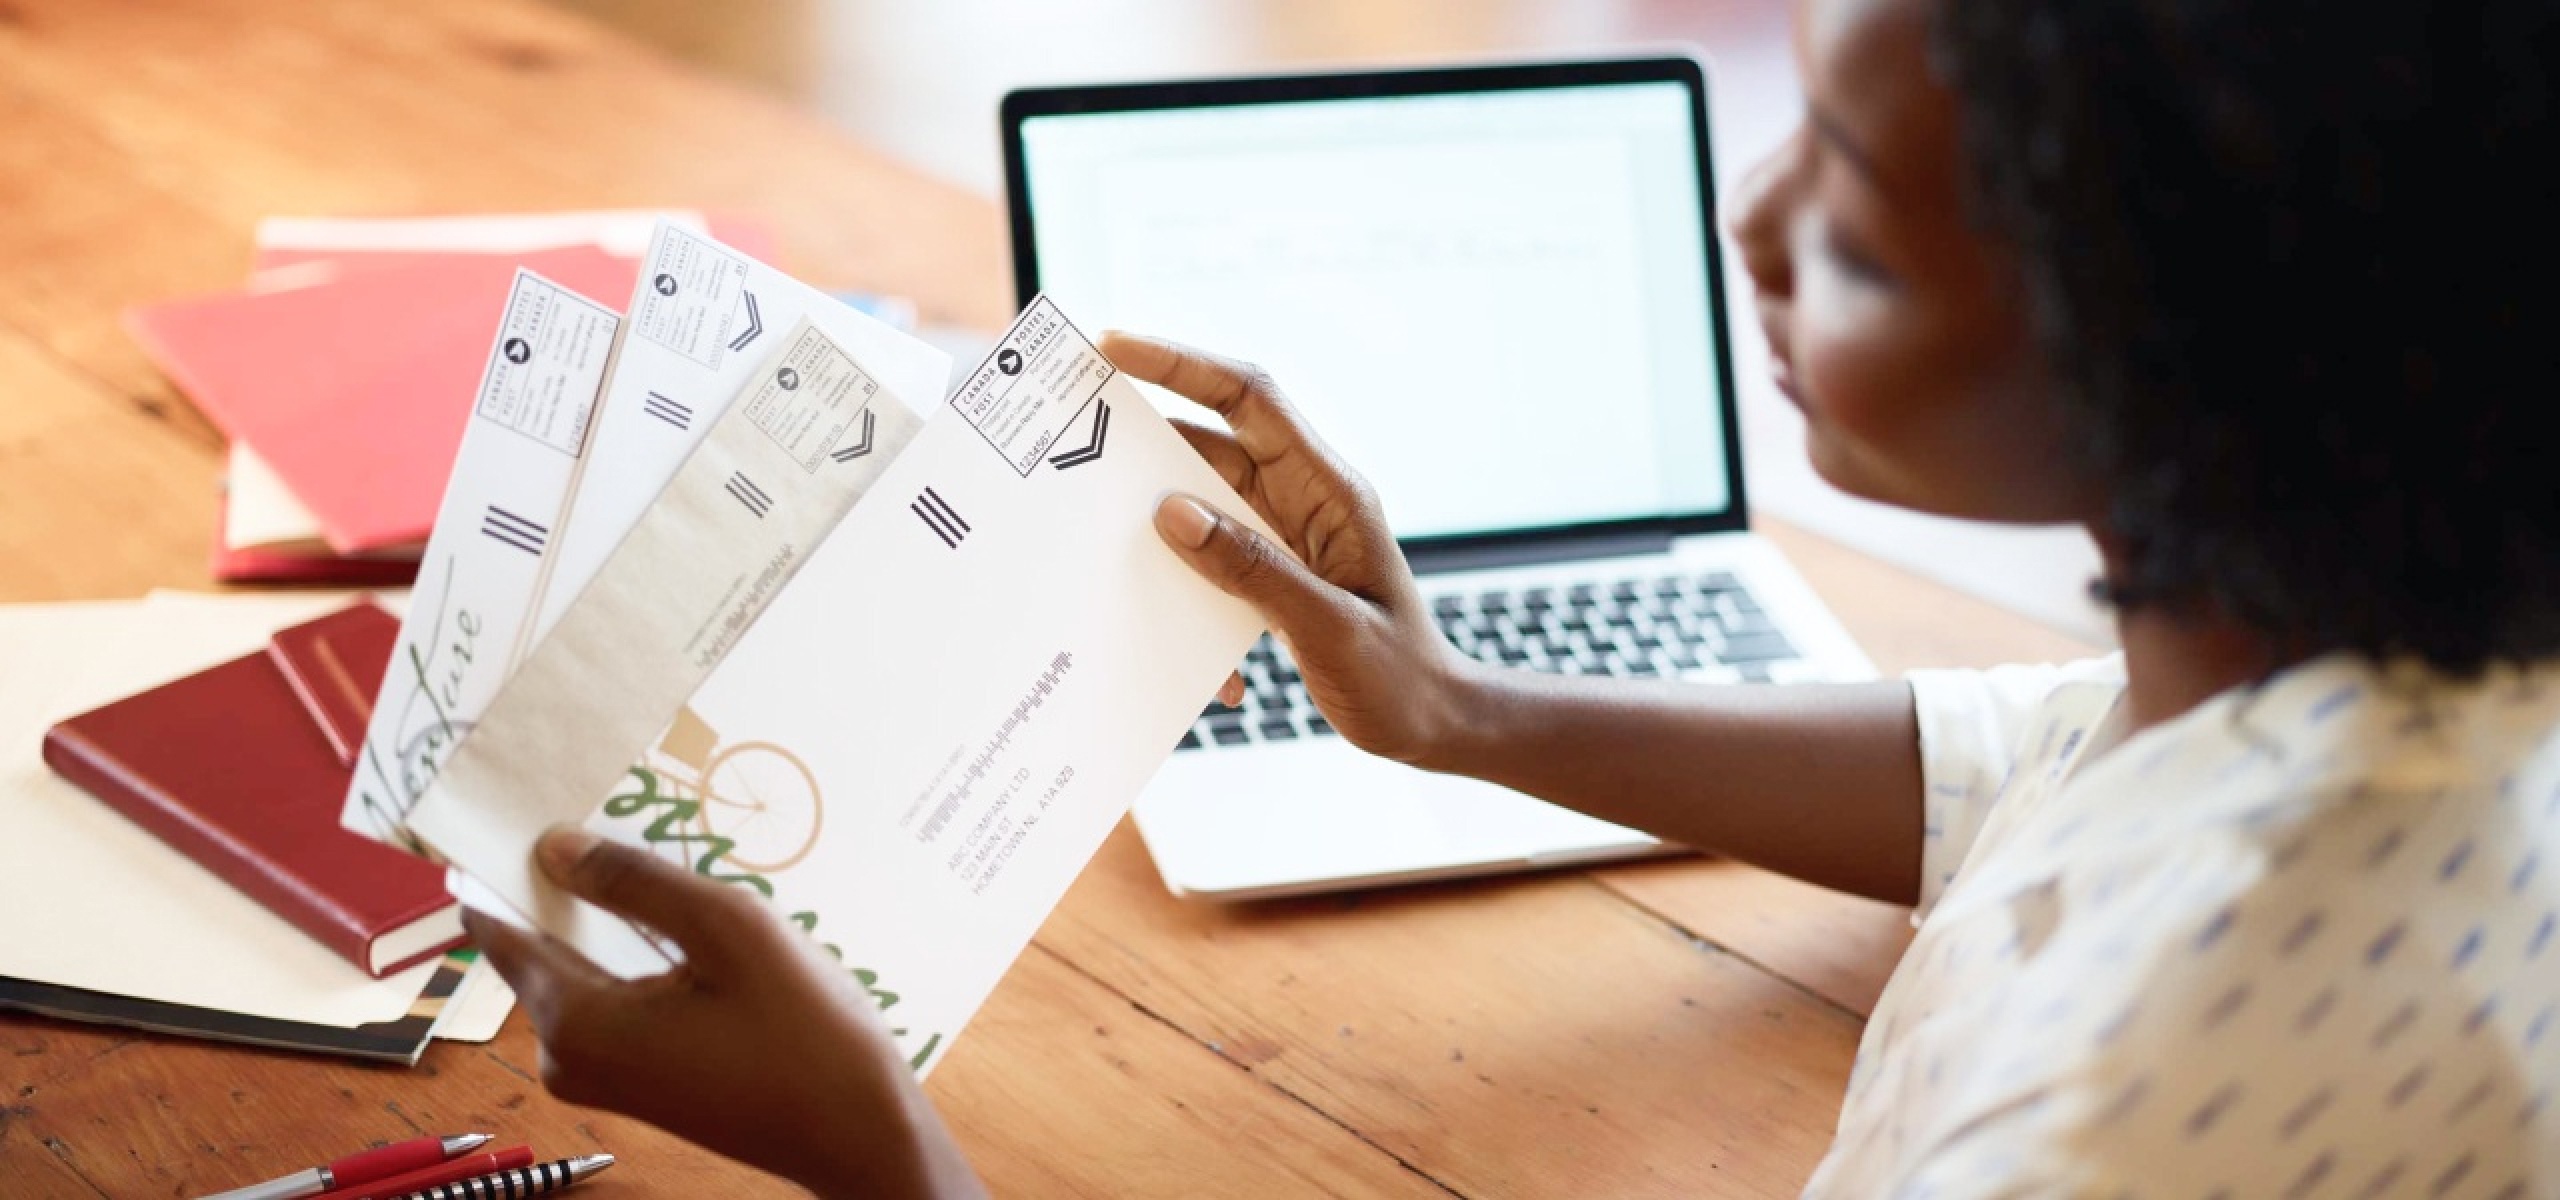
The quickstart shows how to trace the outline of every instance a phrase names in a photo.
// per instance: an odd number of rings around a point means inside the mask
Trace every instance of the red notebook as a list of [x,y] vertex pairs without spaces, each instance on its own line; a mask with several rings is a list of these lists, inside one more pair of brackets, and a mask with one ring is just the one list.
[[368,601],[335,613],[276,633],[270,639],[268,654],[344,767],[354,769],[399,636],[400,620]]
[[[252,654],[62,722],[47,733],[43,754],[50,767],[379,979],[461,942],[459,910],[446,891],[441,868],[343,829],[338,818],[352,772],[279,665],[279,657],[310,664],[316,644],[344,654],[345,685],[370,699],[378,689],[398,622],[377,607],[361,604],[277,635],[288,651]],[[384,656],[363,665],[351,660],[358,648]]]
[[316,517],[329,548],[342,556],[423,543],[433,524],[516,268],[522,265],[617,311],[627,302],[639,264],[591,247],[523,254],[437,257],[402,266],[346,271],[306,286],[236,292],[136,309],[128,324],[155,361],[226,435],[254,447]]

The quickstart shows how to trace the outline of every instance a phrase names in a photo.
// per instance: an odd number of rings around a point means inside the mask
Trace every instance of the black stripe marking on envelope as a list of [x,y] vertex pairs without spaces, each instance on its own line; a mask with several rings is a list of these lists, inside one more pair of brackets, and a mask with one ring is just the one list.
[[483,534],[501,543],[539,557],[547,541],[547,528],[492,504],[487,508],[482,527]]
[[770,511],[773,502],[767,494],[742,473],[733,473],[725,485],[727,491],[738,500],[755,516],[760,519]]
[[649,414],[681,430],[689,430],[692,411],[690,407],[656,392],[648,392],[644,401],[644,410]]
[[949,547],[956,549],[971,530],[969,524],[933,489],[928,487],[909,507]]

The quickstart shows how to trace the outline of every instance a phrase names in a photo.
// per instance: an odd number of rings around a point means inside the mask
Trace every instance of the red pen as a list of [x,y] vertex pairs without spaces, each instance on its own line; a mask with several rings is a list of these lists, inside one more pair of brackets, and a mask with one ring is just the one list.
[[387,1200],[447,1183],[530,1166],[534,1160],[530,1147],[519,1146],[502,1151],[476,1154],[363,1184],[334,1190],[311,1200]]
[[298,1200],[434,1166],[479,1148],[493,1139],[488,1134],[474,1134],[415,1138],[355,1154],[280,1178],[204,1198],[208,1200]]

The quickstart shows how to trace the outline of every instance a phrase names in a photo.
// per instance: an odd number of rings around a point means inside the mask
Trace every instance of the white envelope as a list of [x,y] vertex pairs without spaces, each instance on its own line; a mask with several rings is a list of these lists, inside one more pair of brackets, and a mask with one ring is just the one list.
[[392,661],[375,704],[340,819],[346,829],[387,843],[414,847],[404,828],[406,816],[513,666],[570,489],[586,453],[594,406],[609,363],[619,320],[610,310],[528,271],[517,271],[416,581],[417,603],[404,619]]
[[[1253,611],[1199,579],[1159,540],[1151,516],[1164,492],[1186,490],[1251,521],[1248,508],[1084,337],[1043,301],[1034,307],[892,465],[723,662],[589,828],[643,846],[696,870],[759,890],[856,970],[919,1071],[936,1062],[1263,627]],[[605,964],[627,972],[654,968],[643,960]]]

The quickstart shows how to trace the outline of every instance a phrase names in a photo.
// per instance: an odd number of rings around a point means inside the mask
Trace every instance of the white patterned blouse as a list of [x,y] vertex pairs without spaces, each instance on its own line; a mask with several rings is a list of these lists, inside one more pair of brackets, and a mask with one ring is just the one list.
[[2560,664],[2463,683],[2338,655],[2304,664],[2125,740],[2122,661],[1913,675],[1927,788],[1923,892],[1916,939],[1881,998],[1859,1049],[1835,1143],[1807,1191],[1820,1197],[2481,1198],[2560,1197],[2560,1026]]

